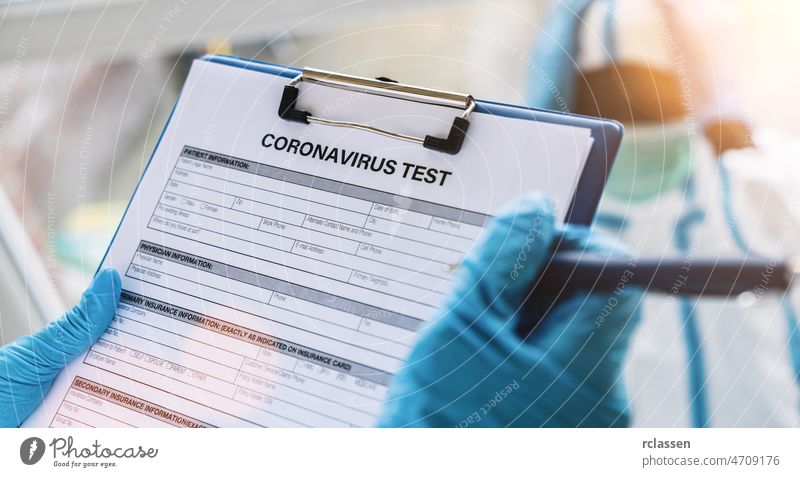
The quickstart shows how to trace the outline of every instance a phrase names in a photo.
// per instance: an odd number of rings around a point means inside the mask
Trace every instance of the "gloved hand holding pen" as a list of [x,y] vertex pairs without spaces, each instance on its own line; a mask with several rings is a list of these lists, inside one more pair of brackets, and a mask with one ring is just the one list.
[[642,292],[629,287],[617,295],[582,292],[556,302],[530,336],[523,340],[515,332],[517,322],[526,312],[525,302],[542,268],[550,258],[555,244],[562,250],[580,250],[609,253],[610,245],[584,227],[556,227],[552,205],[543,195],[534,195],[522,199],[519,207],[497,217],[461,267],[455,289],[441,315],[423,331],[405,366],[394,379],[381,422],[382,426],[558,426],[562,427],[585,426],[597,427],[624,426],[629,423],[629,408],[621,380],[621,367],[631,334],[640,317],[637,308]]

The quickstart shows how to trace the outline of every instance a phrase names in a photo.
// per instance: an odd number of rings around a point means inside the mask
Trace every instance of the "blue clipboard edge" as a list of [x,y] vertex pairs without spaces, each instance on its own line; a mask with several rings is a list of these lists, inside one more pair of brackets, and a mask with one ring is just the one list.
[[[528,120],[590,128],[594,142],[568,211],[565,221],[569,223],[588,225],[592,223],[607,179],[620,144],[624,128],[619,122],[567,113],[551,111],[484,100],[476,100],[477,107],[474,112]],[[255,60],[225,55],[212,54],[203,56],[200,60],[289,78],[293,78],[303,70],[298,68],[283,66]],[[165,132],[174,114],[178,101],[177,99],[144,168],[131,197],[95,273],[99,272],[126,216]]]

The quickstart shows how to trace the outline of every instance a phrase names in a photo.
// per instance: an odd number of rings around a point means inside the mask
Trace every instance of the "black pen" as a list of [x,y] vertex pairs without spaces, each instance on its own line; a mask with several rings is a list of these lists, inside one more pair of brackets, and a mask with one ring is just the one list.
[[637,259],[578,252],[557,252],[545,267],[539,279],[541,285],[558,287],[562,284],[590,291],[613,291],[621,285],[639,286],[651,291],[683,295],[707,295],[728,296],[761,289],[787,290],[796,271],[789,261],[755,257],[742,258],[690,257],[649,257]]
[[537,282],[517,330],[521,336],[528,336],[556,300],[567,298],[578,291],[611,293],[625,288],[636,287],[649,292],[657,292],[681,296],[737,296],[747,292],[757,297],[768,292],[779,292],[787,290],[798,270],[794,260],[755,257],[741,258],[694,257],[624,257],[592,254],[585,252],[557,252],[545,266]]

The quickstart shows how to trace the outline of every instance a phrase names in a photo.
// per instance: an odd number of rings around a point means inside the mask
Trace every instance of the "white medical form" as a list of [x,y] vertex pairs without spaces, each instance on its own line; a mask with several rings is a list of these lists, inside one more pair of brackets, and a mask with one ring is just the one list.
[[[445,154],[364,130],[284,121],[276,113],[283,88],[291,78],[206,60],[196,60],[183,91],[101,266],[117,268],[122,277],[122,298],[111,326],[86,354],[68,366],[26,426],[78,427],[369,426],[376,424],[392,377],[402,366],[418,330],[435,315],[451,284],[453,270],[500,206],[530,191],[542,190],[554,198],[563,221],[593,141],[588,128],[475,113],[460,153]],[[447,132],[455,112],[451,108],[313,84],[304,88],[300,103],[313,106],[320,116],[353,120],[412,133]]]

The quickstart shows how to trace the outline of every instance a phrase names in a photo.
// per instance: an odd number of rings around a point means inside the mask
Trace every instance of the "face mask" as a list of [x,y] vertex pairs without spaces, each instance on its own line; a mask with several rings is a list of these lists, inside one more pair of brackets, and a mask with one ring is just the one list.
[[663,125],[630,127],[624,136],[605,189],[609,195],[618,200],[633,202],[648,200],[682,185],[688,176],[691,163],[691,145],[689,131],[683,122]]

